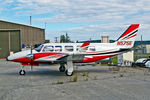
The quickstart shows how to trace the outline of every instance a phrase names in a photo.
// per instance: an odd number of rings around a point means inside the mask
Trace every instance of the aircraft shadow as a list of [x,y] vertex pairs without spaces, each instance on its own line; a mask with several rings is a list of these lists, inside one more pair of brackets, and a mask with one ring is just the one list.
[[[37,69],[32,71],[30,70],[26,70],[26,75],[29,76],[66,76],[65,73],[66,72],[60,72],[56,69]],[[111,72],[107,69],[83,69],[85,70],[81,69],[82,70],[78,69],[80,70],[74,71],[80,73],[86,72],[93,73],[108,73]],[[9,73],[5,72],[6,73],[2,72],[4,73],[0,73],[0,75],[8,75],[13,76],[11,75],[16,76],[20,75],[19,74],[19,69],[18,71],[8,72]]]

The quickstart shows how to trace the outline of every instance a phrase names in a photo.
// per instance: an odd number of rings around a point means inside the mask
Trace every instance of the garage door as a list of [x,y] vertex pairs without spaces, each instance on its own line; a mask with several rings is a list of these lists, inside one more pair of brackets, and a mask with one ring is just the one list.
[[4,58],[8,56],[9,56],[10,51],[17,52],[21,50],[20,34],[20,30],[0,30],[0,58]]

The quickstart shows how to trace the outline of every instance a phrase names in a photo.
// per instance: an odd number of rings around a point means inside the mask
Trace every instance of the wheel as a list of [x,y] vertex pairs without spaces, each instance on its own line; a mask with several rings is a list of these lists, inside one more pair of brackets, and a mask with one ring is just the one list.
[[66,68],[64,66],[60,66],[59,69],[60,72],[65,72]]
[[66,70],[65,73],[67,76],[72,76],[73,74],[73,72],[68,72],[68,70]]
[[20,70],[19,73],[21,75],[25,75],[26,74],[25,70]]

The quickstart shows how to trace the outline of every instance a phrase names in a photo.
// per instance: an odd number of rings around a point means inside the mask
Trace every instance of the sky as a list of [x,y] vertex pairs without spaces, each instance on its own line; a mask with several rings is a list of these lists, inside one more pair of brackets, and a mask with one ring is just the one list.
[[88,40],[91,38],[92,40],[96,39],[101,39],[101,36],[109,36],[111,40],[112,39],[115,40],[116,39],[127,29],[130,24],[140,24],[140,27],[138,33],[137,40],[140,40],[141,34],[143,38],[143,40],[150,40],[150,0],[0,0],[0,20],[3,20],[18,23],[29,25],[30,23],[30,16],[32,16],[32,26],[38,27],[46,29],[46,39],[51,39],[49,40],[54,41],[56,36],[57,37],[61,37],[59,36],[68,33],[72,41],[81,41]]

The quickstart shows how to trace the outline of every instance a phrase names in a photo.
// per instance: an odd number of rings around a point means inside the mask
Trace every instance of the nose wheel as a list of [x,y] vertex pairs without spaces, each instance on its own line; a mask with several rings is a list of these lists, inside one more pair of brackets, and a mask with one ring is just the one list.
[[23,69],[19,71],[19,75],[25,75],[26,74],[25,69],[24,71]]

